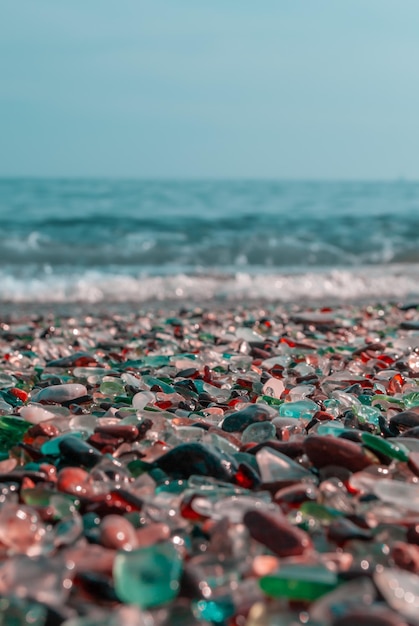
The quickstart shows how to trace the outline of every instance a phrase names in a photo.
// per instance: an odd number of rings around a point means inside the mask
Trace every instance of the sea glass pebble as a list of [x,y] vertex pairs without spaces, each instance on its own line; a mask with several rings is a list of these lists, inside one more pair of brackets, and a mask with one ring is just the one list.
[[171,543],[163,543],[158,545],[138,549],[131,552],[119,553],[115,560],[113,574],[116,592],[121,601],[130,604],[135,604],[145,609],[163,605],[175,598],[179,590],[179,584],[182,567],[182,560],[176,548]]
[[83,396],[87,395],[87,388],[83,385],[79,383],[69,383],[67,384],[53,385],[40,390],[32,399],[34,402],[47,401],[56,402],[58,403],[70,401]]

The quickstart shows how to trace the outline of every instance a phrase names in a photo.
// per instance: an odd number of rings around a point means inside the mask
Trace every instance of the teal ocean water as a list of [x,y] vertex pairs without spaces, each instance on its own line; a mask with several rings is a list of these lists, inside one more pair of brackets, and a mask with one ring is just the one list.
[[2,179],[0,183],[0,301],[7,302],[142,302],[167,299],[212,300],[262,299],[288,301],[305,299],[404,298],[419,295],[419,183],[405,181],[381,182],[182,181]]

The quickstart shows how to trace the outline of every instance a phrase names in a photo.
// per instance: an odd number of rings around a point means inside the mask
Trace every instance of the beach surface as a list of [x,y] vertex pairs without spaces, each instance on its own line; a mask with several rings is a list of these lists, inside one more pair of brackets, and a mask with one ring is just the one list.
[[419,582],[419,305],[414,302],[304,304],[246,303],[182,304],[157,302],[144,308],[136,304],[11,306],[3,309],[0,321],[0,463],[1,485],[0,530],[0,591],[5,616],[36,616],[36,625],[130,624],[135,625],[216,624],[256,626],[305,623],[338,626],[346,624],[418,624]]

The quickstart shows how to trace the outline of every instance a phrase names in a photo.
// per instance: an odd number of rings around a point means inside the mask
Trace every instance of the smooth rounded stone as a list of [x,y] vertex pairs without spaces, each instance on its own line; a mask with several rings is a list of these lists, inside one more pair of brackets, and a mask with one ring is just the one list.
[[93,493],[93,487],[89,473],[81,468],[75,467],[67,467],[60,470],[57,477],[57,488],[58,490],[72,495],[88,497]]
[[419,477],[419,452],[410,452],[407,465],[409,469],[414,475]]
[[117,551],[103,547],[99,545],[86,543],[83,542],[67,548],[64,550],[63,555],[67,563],[71,563],[76,574],[80,572],[91,572],[100,573],[106,575],[111,575]]
[[302,565],[281,565],[280,569],[276,572],[263,577],[258,581],[263,592],[270,597],[279,598],[287,598],[288,600],[305,601],[313,601],[335,589],[338,583],[337,575],[325,567],[320,565],[300,564]]
[[291,525],[285,517],[281,514],[275,514],[257,510],[250,510],[245,513],[243,517],[243,522],[248,530],[252,538],[266,547],[277,556],[284,557],[299,556],[312,549],[313,545],[310,536],[304,531]]
[[54,419],[56,417],[55,414],[47,410],[42,406],[34,404],[29,404],[20,408],[19,412],[22,418],[29,422],[33,424],[38,424],[42,422]]
[[118,553],[115,559],[113,570],[113,575],[116,593],[122,602],[138,605],[144,609],[160,606],[174,599],[178,594],[182,569],[182,559],[173,544],[164,543],[158,545],[141,548],[131,552]]
[[191,442],[178,445],[174,448],[157,459],[151,466],[161,469],[168,474],[180,478],[188,478],[194,474],[209,476],[222,480],[228,481],[232,480],[238,468],[238,464],[233,457],[222,452],[208,445],[206,446],[198,442]]
[[252,404],[243,409],[227,415],[224,419],[221,426],[222,430],[230,433],[235,432],[242,432],[251,424],[259,422],[271,421],[273,417],[277,415],[277,411],[266,405],[256,404]]
[[292,459],[302,456],[304,451],[303,449],[304,437],[298,437],[294,436],[292,440],[288,441],[280,441],[272,439],[268,441],[257,444],[246,450],[249,454],[256,454],[260,450],[266,448],[274,450]]
[[134,395],[132,399],[132,406],[139,411],[143,409],[150,403],[154,403],[156,398],[155,394],[151,391],[140,391]]
[[35,397],[32,397],[32,401],[36,402],[45,401],[56,402],[58,403],[67,402],[87,395],[87,388],[83,385],[79,383],[69,383],[65,384],[53,385],[42,389],[37,393]]
[[363,541],[371,541],[373,537],[372,533],[369,531],[359,527],[348,519],[342,517],[332,521],[329,526],[327,533],[329,540],[333,541],[339,545],[342,545],[348,541],[354,540]]
[[95,427],[95,432],[107,435],[109,435],[118,439],[120,438],[127,442],[131,442],[136,440],[139,436],[139,432],[138,428],[134,425],[126,424],[111,424],[107,425],[99,425]]
[[375,482],[372,486],[373,493],[382,501],[412,511],[419,511],[419,485],[401,482],[396,480],[383,479]]
[[376,457],[368,453],[359,445],[351,441],[330,436],[324,436],[312,435],[306,438],[304,445],[304,450],[313,465],[317,468],[321,468],[327,465],[333,465],[342,466],[353,472],[361,471],[370,465],[377,462]]
[[379,591],[387,603],[391,608],[409,621],[411,620],[416,625],[418,621],[419,601],[419,576],[396,568],[381,568],[374,573],[373,579]]
[[419,545],[419,519],[418,517],[417,523],[411,523],[407,526],[406,535],[406,540],[407,542],[412,544]]
[[396,613],[386,608],[376,607],[354,609],[343,616],[335,618],[332,623],[332,626],[408,626],[408,623]]
[[118,378],[106,376],[102,379],[102,381],[100,385],[99,390],[104,396],[114,396],[121,395],[125,390],[124,383],[123,385],[122,381]]
[[284,402],[279,408],[279,416],[289,418],[310,420],[313,416],[319,409],[319,405],[313,401],[308,399],[291,402]]
[[416,574],[419,574],[419,546],[411,543],[407,543],[400,541],[394,543],[391,549],[391,556],[396,566]]
[[41,554],[44,550],[44,543],[47,538],[47,530],[40,517],[34,508],[21,504],[17,504],[10,502],[5,502],[0,510],[0,542],[7,546],[12,554],[25,554],[32,557]]
[[99,534],[99,538],[102,545],[108,548],[119,550],[124,550],[129,551],[133,550],[138,546],[138,542],[135,529],[131,523],[124,517],[120,515],[113,515],[111,514],[104,517],[100,525]]
[[88,443],[77,437],[68,436],[62,439],[59,443],[59,449],[63,460],[69,462],[74,462],[88,468],[92,468],[104,458],[101,453]]
[[406,437],[402,436],[396,437],[391,437],[387,438],[387,442],[397,445],[401,444],[411,452],[419,452],[419,439],[411,437]]
[[419,427],[419,412],[414,410],[408,410],[401,412],[394,415],[389,419],[389,425],[392,430],[394,429],[400,433],[415,427]]
[[152,546],[160,542],[164,542],[170,539],[171,532],[169,526],[162,522],[153,522],[145,526],[135,530],[138,548],[140,548]]
[[70,437],[73,439],[76,438],[82,439],[83,433],[75,431],[71,431],[70,433],[66,432],[50,439],[50,440],[42,444],[41,449],[42,454],[46,456],[59,456],[61,451],[60,450],[60,445],[62,441]]
[[318,489],[315,485],[313,485],[305,482],[280,489],[274,494],[274,502],[279,505],[284,512],[286,512],[295,508],[300,508],[303,503],[308,502],[316,502],[319,494]]
[[262,510],[265,512],[279,513],[278,507],[270,501],[270,497],[266,498],[256,497],[256,495],[237,495],[224,498],[222,498],[212,505],[211,516],[214,519],[220,519],[227,518],[232,524],[238,524],[242,522],[244,514],[248,511],[253,510]]
[[267,421],[249,425],[243,432],[241,440],[242,444],[247,443],[254,442],[256,443],[268,441],[271,439],[275,438],[276,432],[276,428],[272,423]]
[[415,426],[415,427],[410,428],[400,433],[399,437],[404,439],[405,438],[414,439],[412,438],[419,439],[419,426]]
[[18,381],[16,377],[10,374],[8,374],[4,372],[0,372],[0,389],[9,389],[17,384]]
[[285,390],[285,386],[283,382],[279,379],[274,377],[270,377],[264,384],[262,388],[263,394],[279,399]]

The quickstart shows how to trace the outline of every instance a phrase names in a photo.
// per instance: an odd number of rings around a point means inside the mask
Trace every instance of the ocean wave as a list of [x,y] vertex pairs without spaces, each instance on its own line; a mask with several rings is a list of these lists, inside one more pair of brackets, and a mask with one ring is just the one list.
[[47,272],[43,276],[19,277],[0,272],[0,302],[23,303],[95,303],[130,302],[143,303],[168,300],[183,302],[205,302],[213,300],[232,302],[249,301],[268,301],[275,302],[377,300],[401,299],[419,296],[419,264],[408,268],[397,266],[374,268],[363,268],[353,271],[347,270],[315,271],[291,274],[267,273],[252,274],[248,273],[224,274],[180,274],[161,276],[106,274],[92,270],[61,275]]

